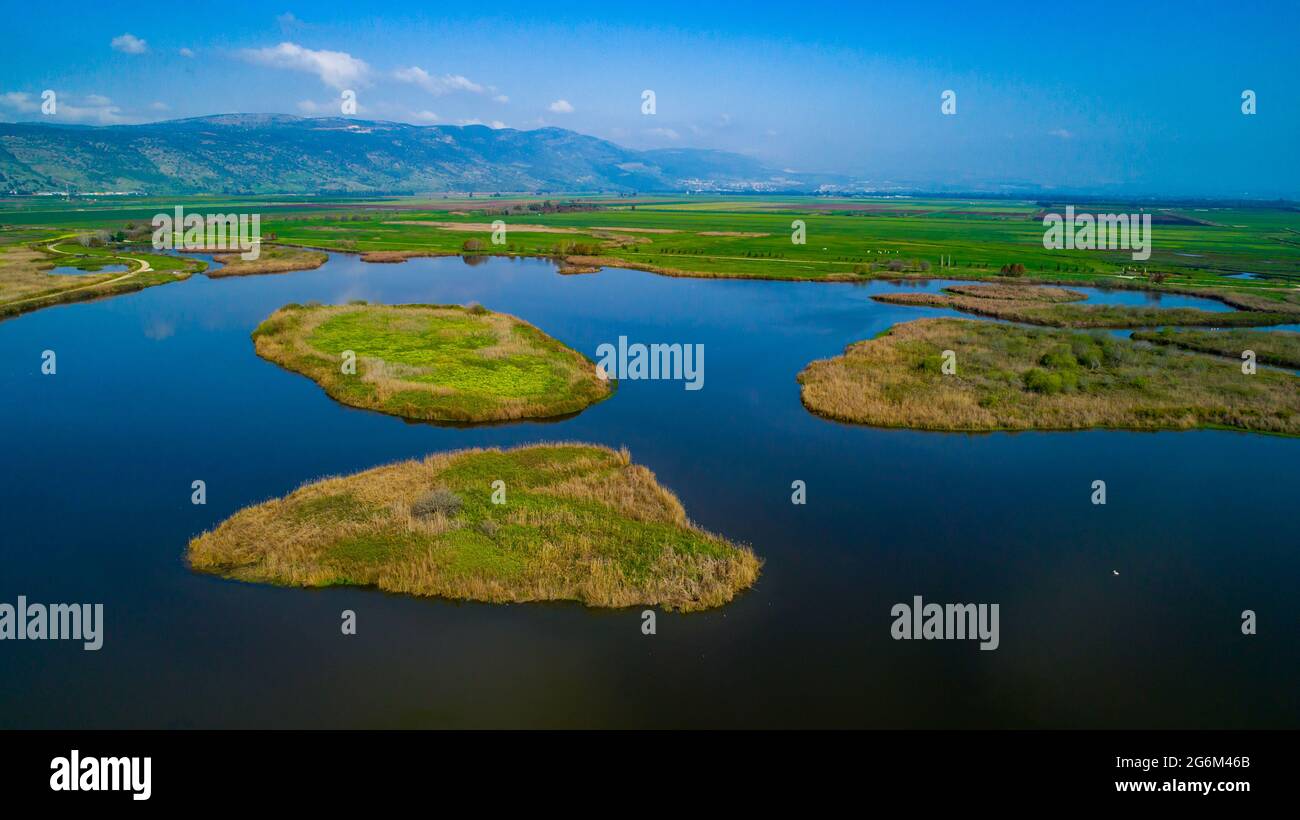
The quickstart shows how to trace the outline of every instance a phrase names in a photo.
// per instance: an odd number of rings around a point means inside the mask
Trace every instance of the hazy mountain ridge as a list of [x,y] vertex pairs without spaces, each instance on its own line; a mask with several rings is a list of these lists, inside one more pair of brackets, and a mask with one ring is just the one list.
[[0,191],[56,191],[71,186],[81,191],[139,191],[150,194],[227,193],[413,193],[447,191],[660,191],[696,188],[727,190],[790,190],[815,188],[818,179],[774,171],[753,158],[727,152],[697,149],[631,150],[601,139],[554,127],[527,131],[471,126],[423,126],[342,118],[306,118],[274,114],[232,114],[123,126],[83,126],[36,123],[0,123]]

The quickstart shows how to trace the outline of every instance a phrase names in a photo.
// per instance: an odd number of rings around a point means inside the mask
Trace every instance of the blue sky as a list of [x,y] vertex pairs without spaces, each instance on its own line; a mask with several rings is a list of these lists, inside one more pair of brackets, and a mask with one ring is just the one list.
[[[558,125],[634,147],[708,147],[750,153],[777,168],[853,174],[869,180],[956,188],[1026,183],[1076,190],[1206,196],[1299,197],[1300,80],[1300,3],[1270,3],[903,4],[855,3],[435,3],[280,3],[166,4],[129,14],[107,3],[28,4],[10,13],[0,65],[0,121],[41,121],[40,92],[57,91],[60,121],[110,125],[227,112],[279,112],[316,116],[337,115],[343,90],[356,91],[359,117],[429,124],[482,123],[519,129]],[[1241,93],[1248,88],[1257,94],[1257,114],[1241,114]],[[956,91],[957,114],[941,114],[941,94]],[[640,113],[645,89],[656,92],[656,114]]]

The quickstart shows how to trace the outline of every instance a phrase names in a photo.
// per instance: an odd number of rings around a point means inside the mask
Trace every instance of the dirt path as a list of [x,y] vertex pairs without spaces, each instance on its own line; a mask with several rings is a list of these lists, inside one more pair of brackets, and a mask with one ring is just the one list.
[[[136,263],[141,266],[137,270],[130,271],[122,277],[109,281],[99,283],[85,287],[93,287],[108,284],[119,281],[127,276],[134,275],[139,273],[150,272],[153,270],[148,261],[143,259],[115,255],[109,258],[116,259],[122,259]],[[73,255],[58,249],[54,246],[64,239],[70,238],[74,236],[70,234],[54,238],[46,245],[46,249],[53,253],[67,255]]]

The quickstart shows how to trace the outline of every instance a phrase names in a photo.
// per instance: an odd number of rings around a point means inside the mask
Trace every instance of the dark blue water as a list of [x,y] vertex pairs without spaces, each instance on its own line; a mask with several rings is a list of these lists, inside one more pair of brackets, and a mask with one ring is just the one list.
[[[72,642],[0,642],[0,727],[427,726],[1300,726],[1296,583],[1300,573],[1300,521],[1294,513],[1298,440],[1225,432],[959,435],[877,430],[827,422],[802,409],[795,377],[803,366],[896,323],[942,312],[875,303],[870,294],[944,283],[843,285],[673,279],[620,270],[564,278],[542,262],[494,259],[471,268],[455,258],[372,266],[340,255],[316,272],[219,280],[199,277],[103,301],[48,309],[0,323],[0,601],[103,602],[105,647],[95,654]],[[187,540],[250,503],[283,494],[309,480],[448,448],[574,439],[626,447],[678,495],[698,524],[749,544],[767,561],[758,586],[719,611],[658,617],[658,635],[641,635],[639,610],[598,611],[567,604],[501,606],[406,598],[363,589],[298,590],[236,583],[189,572],[182,561]],[[607,340],[705,344],[705,388],[691,393],[675,382],[623,382],[614,397],[564,422],[455,430],[338,406],[311,381],[255,357],[248,333],[285,302],[480,302],[521,317],[590,356]],[[999,603],[1002,646],[984,653],[973,642],[892,641],[890,608],[919,594],[928,601]],[[357,611],[359,635],[339,634],[343,609]],[[1259,635],[1240,634],[1243,609],[1258,612]],[[1108,481],[1108,505],[1090,504],[1092,480]],[[207,506],[189,503],[194,479],[207,481]],[[807,481],[807,506],[789,503],[795,479]],[[39,372],[45,349],[57,351],[57,375]]]

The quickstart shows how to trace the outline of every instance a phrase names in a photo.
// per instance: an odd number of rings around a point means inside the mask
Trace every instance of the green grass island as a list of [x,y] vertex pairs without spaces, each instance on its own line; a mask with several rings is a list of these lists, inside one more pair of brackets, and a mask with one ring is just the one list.
[[316,381],[331,397],[345,404],[416,420],[458,423],[484,423],[549,418],[573,414],[610,396],[614,384],[600,375],[592,361],[524,321],[474,305],[378,305],[359,302],[340,306],[287,304],[262,322],[252,334],[257,355]]
[[798,375],[803,403],[812,412],[831,419],[875,426],[950,431],[1121,429],[1158,430],[1210,427],[1300,436],[1300,380],[1287,372],[1263,370],[1246,375],[1237,361],[1132,342],[1106,333],[1043,329],[967,319],[923,319],[896,325],[876,338],[851,345],[840,356],[811,363]]
[[486,602],[576,601],[591,607],[657,606],[678,611],[704,610],[725,604],[757,581],[761,563],[751,550],[693,526],[675,495],[659,484],[647,468],[632,463],[628,452],[581,444],[545,444],[509,449],[474,449],[438,454],[310,483],[284,497],[245,508],[188,544],[188,563],[195,570],[242,581],[301,587],[361,585],[396,593]]

